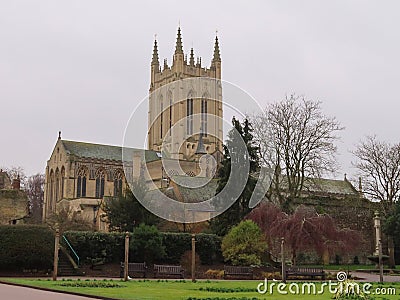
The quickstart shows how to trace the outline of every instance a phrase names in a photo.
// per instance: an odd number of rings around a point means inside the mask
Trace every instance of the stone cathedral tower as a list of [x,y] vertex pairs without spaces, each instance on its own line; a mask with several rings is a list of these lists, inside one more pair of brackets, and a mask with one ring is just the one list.
[[167,152],[170,158],[182,160],[195,160],[197,154],[213,154],[222,151],[223,128],[222,121],[222,112],[221,63],[218,36],[215,37],[214,54],[209,68],[202,66],[201,56],[195,59],[193,47],[190,52],[189,59],[184,53],[182,44],[181,29],[178,27],[175,50],[171,67],[165,58],[160,66],[157,41],[155,39],[151,67],[151,82],[149,92],[149,103],[148,150]]

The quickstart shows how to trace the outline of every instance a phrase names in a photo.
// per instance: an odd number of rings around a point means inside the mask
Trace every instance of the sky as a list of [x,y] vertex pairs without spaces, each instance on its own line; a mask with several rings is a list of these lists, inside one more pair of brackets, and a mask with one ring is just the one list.
[[362,1],[348,0],[326,1],[174,1],[112,1],[96,0],[40,1],[1,0],[0,6],[0,167],[22,166],[28,175],[44,171],[60,129],[64,139],[118,145],[122,145],[125,127],[133,110],[148,93],[150,78],[150,64],[154,37],[157,33],[160,59],[167,58],[171,64],[178,24],[182,27],[183,46],[186,54],[193,46],[196,56],[201,56],[203,65],[208,66],[211,60],[215,35],[218,29],[222,62],[222,78],[242,88],[263,106],[293,93],[321,102],[325,115],[335,116],[346,129],[340,133],[338,161],[341,167],[334,176],[341,179],[344,173],[355,174],[356,170],[350,165],[354,158],[350,152],[361,139],[368,135],[376,135],[379,139],[391,142],[399,142],[398,117],[400,110],[399,92],[400,48],[400,20],[398,16],[400,1]]

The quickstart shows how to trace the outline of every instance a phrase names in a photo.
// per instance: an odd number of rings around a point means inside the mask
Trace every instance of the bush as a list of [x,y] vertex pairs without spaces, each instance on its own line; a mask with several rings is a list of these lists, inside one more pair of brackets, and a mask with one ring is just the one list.
[[226,261],[230,261],[234,265],[243,265],[248,266],[252,265],[257,266],[261,265],[261,257],[266,250],[267,246],[264,236],[257,224],[250,220],[246,220],[233,227],[226,236],[222,239],[222,253]]
[[196,253],[198,253],[200,257],[201,263],[205,265],[211,265],[217,262],[223,262],[223,258],[221,250],[221,246],[222,238],[216,235],[212,234],[196,234]]
[[69,241],[76,252],[81,259],[81,261],[91,262],[92,259],[103,259],[107,262],[119,262],[124,260],[124,246],[125,234],[119,233],[107,233],[84,231],[86,232],[78,231],[69,231],[64,233],[64,234]]
[[[221,246],[221,238],[216,235],[212,234],[196,234],[196,252],[199,256],[202,264],[210,265],[217,261],[218,262],[222,261]],[[191,234],[187,233],[163,233],[163,242],[166,248],[166,252],[167,254],[165,260],[169,263],[179,263],[180,259],[185,252],[191,249]]]
[[185,251],[191,250],[191,235],[188,233],[163,233],[163,243],[166,249],[166,255],[165,260],[167,263],[178,264],[181,258]]
[[204,274],[206,278],[211,279],[223,279],[224,275],[224,270],[220,270],[208,269]]
[[0,248],[0,269],[14,270],[29,269],[35,269],[46,270],[52,267],[54,248],[54,234],[48,227],[31,225],[15,225],[13,226],[0,226],[0,239],[1,243]]
[[165,247],[163,243],[162,237],[158,230],[155,226],[149,226],[144,224],[140,224],[138,228],[134,228],[130,243],[131,261],[152,263],[161,259],[165,257]]

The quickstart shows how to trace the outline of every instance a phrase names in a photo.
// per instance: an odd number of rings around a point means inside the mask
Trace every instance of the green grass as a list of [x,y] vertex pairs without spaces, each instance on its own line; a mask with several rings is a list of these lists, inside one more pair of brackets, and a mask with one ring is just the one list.
[[[273,295],[267,294],[261,295],[254,291],[257,287],[260,281],[200,281],[193,283],[187,280],[183,281],[171,279],[167,281],[163,280],[159,281],[155,280],[134,280],[127,282],[123,282],[118,280],[110,281],[97,280],[97,281],[78,280],[52,281],[45,279],[21,279],[10,278],[1,280],[15,283],[58,290],[77,292],[89,295],[94,295],[120,299],[136,299],[141,300],[148,299],[156,300],[161,299],[166,300],[173,299],[182,300],[191,298],[202,299],[211,299],[219,297],[218,299],[228,299],[234,297],[238,300],[246,296],[248,300],[259,299],[279,299],[277,300],[290,299],[300,300],[309,299],[321,300],[328,299],[332,299],[332,295],[327,291],[321,295],[283,295],[277,294],[276,289]],[[377,300],[400,300],[400,283],[387,283],[383,287],[395,287],[397,291],[397,296],[376,296],[370,298]],[[322,285],[317,282],[317,290]],[[82,285],[82,287],[77,287],[74,285]],[[379,284],[374,284],[375,288]]]

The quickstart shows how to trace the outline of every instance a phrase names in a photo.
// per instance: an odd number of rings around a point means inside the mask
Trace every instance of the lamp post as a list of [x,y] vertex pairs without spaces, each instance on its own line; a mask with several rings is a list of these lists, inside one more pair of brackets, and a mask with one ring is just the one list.
[[284,246],[285,240],[283,236],[281,239],[281,260],[282,276],[282,282],[286,283],[286,278],[285,267],[285,263]]
[[54,249],[54,255],[53,270],[53,274],[52,278],[54,282],[55,281],[57,280],[58,267],[58,263],[59,245],[59,239],[60,235],[59,233],[59,229],[56,230]]
[[191,272],[192,282],[194,282],[196,281],[195,276],[195,253],[196,255],[195,249],[195,245],[196,243],[195,238],[195,234],[192,234],[192,240],[191,238],[192,246],[192,255]]
[[127,281],[128,279],[128,271],[129,253],[129,232],[126,232],[125,237],[125,251],[124,268],[124,281]]
[[380,232],[381,226],[381,221],[380,216],[378,211],[375,211],[374,221],[375,235],[375,253],[374,253],[377,257],[379,254],[379,243],[381,239],[381,230]]
[[380,216],[378,211],[375,212],[374,223],[375,230],[376,244],[375,255],[378,256],[378,264],[380,276],[380,283],[383,283],[383,267],[382,250],[381,231],[381,221]]
[[382,243],[380,239],[379,242],[379,267],[380,279],[380,283],[383,283],[383,269],[382,252]]

